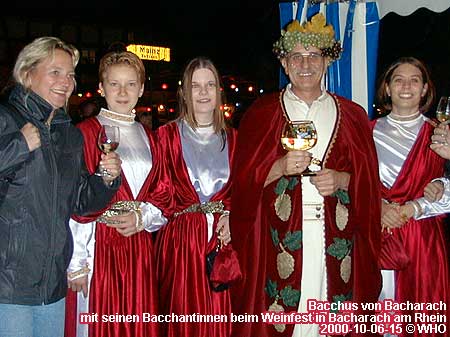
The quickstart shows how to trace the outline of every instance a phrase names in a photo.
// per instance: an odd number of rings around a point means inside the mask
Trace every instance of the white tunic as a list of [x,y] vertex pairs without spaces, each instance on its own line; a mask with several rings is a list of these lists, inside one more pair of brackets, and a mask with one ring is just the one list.
[[[327,275],[325,255],[326,251],[325,242],[324,207],[324,200],[308,177],[302,177],[303,219],[302,233],[303,253],[301,288],[301,295],[298,308],[298,312],[307,312],[307,299],[314,299],[321,301],[327,301]],[[326,91],[309,106],[294,94],[289,83],[283,97],[286,112],[290,120],[312,120],[316,127],[318,140],[316,145],[310,151],[314,158],[323,159],[332,135],[337,116],[336,106],[333,99]],[[313,337],[320,336],[318,325],[296,324],[294,329],[292,337]],[[321,215],[318,219],[315,214]]]
[[[408,155],[416,140],[418,134],[426,119],[423,115],[419,114],[417,118],[409,121],[398,121],[389,116],[379,119],[375,126],[373,135],[376,147],[379,163],[379,172],[381,181],[385,187],[391,188],[395,182]],[[416,219],[421,219],[445,213],[450,211],[450,184],[448,178],[443,177],[438,179],[444,183],[445,191],[441,199],[432,203],[428,201],[423,197],[415,200],[421,205],[423,214]],[[383,287],[380,296],[380,300],[389,299],[395,299],[395,290],[394,271],[390,270],[382,270]]]
[[[221,190],[228,181],[230,173],[228,149],[228,143],[223,144],[222,137],[214,132],[213,126],[197,128],[195,131],[183,120],[179,120],[178,123],[182,148],[183,158],[187,167],[188,172],[191,183],[198,195],[201,203],[208,202],[212,196]],[[212,238],[213,232],[213,222],[214,218],[211,213],[206,214],[208,229],[208,241]]]
[[[122,161],[122,170],[129,185],[134,198],[136,198],[148,175],[152,167],[152,156],[148,138],[142,125],[137,122],[131,122],[121,121],[106,117],[101,112],[97,117],[100,124],[118,126],[120,130],[120,137],[119,146],[116,151],[119,155]],[[81,224],[71,218],[69,223],[72,233],[74,241],[74,252],[67,272],[74,272],[79,270],[87,265],[90,270],[88,277],[88,285],[90,285],[92,275],[94,271],[95,233],[96,222]],[[150,203],[145,202],[141,202],[142,217],[145,229],[150,232],[156,231],[166,224],[167,220],[159,209]],[[86,299],[80,291],[77,297],[77,317],[79,317],[79,313],[89,312],[89,294]],[[77,324],[77,337],[88,337],[88,325],[84,324]],[[108,111],[109,115],[114,115],[114,112]],[[77,277],[85,276],[87,274],[82,274]],[[105,108],[101,111],[107,111]]]

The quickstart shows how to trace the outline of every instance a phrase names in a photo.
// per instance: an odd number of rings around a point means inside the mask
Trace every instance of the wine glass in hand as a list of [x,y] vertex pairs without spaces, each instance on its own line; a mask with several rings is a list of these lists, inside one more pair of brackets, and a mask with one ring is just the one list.
[[445,123],[448,124],[450,119],[450,97],[446,96],[442,96],[439,101],[436,112],[436,117],[441,123]]
[[[100,130],[98,135],[97,144],[101,151],[106,154],[116,150],[119,144],[120,133],[119,132],[119,127],[115,126],[103,125]],[[99,166],[95,174],[99,176],[106,177],[110,176],[107,170]]]
[[[306,151],[312,148],[316,145],[317,141],[317,133],[316,128],[312,120],[303,120],[301,121],[290,121],[286,123],[282,132],[281,139],[281,143],[284,149],[290,151],[297,150],[301,150]],[[305,176],[309,176],[316,174],[308,168],[300,175]],[[313,159],[313,164],[320,165],[320,160],[316,159]]]

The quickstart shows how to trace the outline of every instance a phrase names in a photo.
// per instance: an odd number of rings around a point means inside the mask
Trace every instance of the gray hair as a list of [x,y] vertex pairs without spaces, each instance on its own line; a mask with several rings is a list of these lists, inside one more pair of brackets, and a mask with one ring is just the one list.
[[30,84],[27,81],[29,73],[40,63],[46,59],[54,56],[55,50],[57,49],[66,51],[72,58],[74,69],[78,63],[80,55],[79,51],[72,45],[67,43],[56,37],[41,37],[34,40],[23,48],[17,57],[13,72],[13,77],[16,82],[28,89]]

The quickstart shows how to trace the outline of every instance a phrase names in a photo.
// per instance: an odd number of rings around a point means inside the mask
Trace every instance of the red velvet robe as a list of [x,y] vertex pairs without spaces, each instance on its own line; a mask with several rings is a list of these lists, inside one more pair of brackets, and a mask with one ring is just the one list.
[[[449,298],[449,274],[448,255],[449,239],[447,235],[444,220],[446,215],[442,215],[420,220],[411,219],[402,227],[393,231],[393,236],[397,234],[405,249],[406,255],[410,257],[410,262],[406,268],[396,272],[396,301],[400,302],[427,303],[436,303],[442,301],[447,304],[447,313],[450,305]],[[388,201],[403,204],[407,201],[422,197],[424,189],[431,180],[443,176],[444,160],[429,148],[430,143],[434,128],[430,123],[424,123],[413,146],[410,151],[393,186],[390,190],[382,184],[382,197]],[[404,334],[404,336],[446,336],[450,330],[449,320],[447,315],[447,334],[421,334],[416,330],[415,334]],[[439,313],[446,314],[445,312],[437,312],[427,311],[427,315]],[[414,312],[403,312],[410,315],[414,318]],[[380,162],[384,159],[380,158]]]
[[[259,316],[259,323],[235,323],[232,328],[232,337],[243,337],[292,336],[294,325],[286,325],[284,332],[277,332],[273,326],[262,322],[260,314],[266,311],[276,300],[265,290],[271,281],[280,296],[277,302],[287,312],[298,311],[298,300],[283,302],[282,290],[300,290],[302,274],[302,248],[288,252],[295,258],[295,271],[285,280],[280,278],[277,271],[277,254],[281,251],[273,242],[273,231],[277,231],[280,242],[288,233],[302,230],[302,207],[301,182],[284,192],[292,199],[292,213],[287,221],[283,221],[275,214],[274,203],[277,196],[276,189],[279,179],[264,188],[264,182],[274,162],[285,154],[280,142],[282,128],[286,121],[281,104],[282,94],[272,94],[257,100],[245,114],[240,124],[234,171],[231,222],[231,231],[233,235],[233,245],[237,251],[243,274],[243,281],[232,290],[232,309],[235,314],[251,314]],[[376,302],[381,288],[381,276],[377,263],[380,247],[380,192],[375,149],[365,111],[358,105],[341,97],[334,96],[337,108],[337,117],[332,136],[323,161],[323,167],[351,173],[348,195],[350,199],[348,224],[342,231],[336,225],[336,197],[325,197],[325,241],[327,250],[333,243],[335,238],[345,239],[352,243],[350,254],[352,263],[350,278],[346,284],[340,274],[341,260],[330,254],[326,254],[328,298],[329,302],[348,300],[355,302]]]
[[[211,240],[207,243],[207,225],[206,216],[201,213],[186,213],[173,218],[169,222],[157,235],[157,267],[161,314],[169,314],[184,315],[196,313],[200,314],[229,315],[231,310],[229,291],[217,292],[212,291],[206,274],[206,255],[215,248],[217,238],[215,233]],[[173,122],[159,128],[158,133],[161,139],[170,144],[165,149],[168,162],[168,168],[171,173],[174,192],[175,212],[180,212],[189,206],[200,202],[198,195],[191,183],[186,165],[183,158],[181,141],[178,126]],[[217,323],[173,323],[162,324],[163,335],[173,337],[226,337],[230,335],[231,326],[229,322]],[[230,210],[231,174],[230,178],[225,186],[209,200],[216,201],[222,200],[226,209]],[[231,169],[235,145],[236,131],[230,128],[227,133],[228,150]],[[214,227],[214,233],[220,215],[215,214]]]
[[[139,315],[142,320],[142,313],[159,314],[158,299],[152,234],[144,230],[129,237],[124,237],[115,230],[101,223],[97,223],[95,237],[94,271],[90,286],[90,294],[89,313],[99,313],[99,323],[89,324],[89,337],[155,337],[159,336],[159,323],[129,323],[101,323],[100,315],[122,314]],[[155,136],[146,128],[152,154],[152,168],[136,199],[134,199],[126,178],[122,172],[122,184],[111,203],[123,200],[136,200],[149,202],[161,209],[170,212],[171,191],[168,177],[163,170],[165,166],[159,153]],[[83,133],[85,158],[88,171],[93,173],[97,168],[101,153],[97,146],[97,136],[101,125],[96,118],[90,118],[77,125]],[[74,317],[76,313],[76,292],[69,291],[66,306],[66,337],[74,336],[75,328],[73,324],[78,321],[78,317]],[[82,223],[95,220],[103,211],[88,217],[73,217],[77,221]],[[169,213],[163,213],[167,217]]]

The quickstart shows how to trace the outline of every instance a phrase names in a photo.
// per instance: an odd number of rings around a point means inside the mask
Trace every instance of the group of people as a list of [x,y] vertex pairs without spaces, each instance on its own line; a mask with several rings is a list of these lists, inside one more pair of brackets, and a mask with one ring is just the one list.
[[[322,14],[317,14],[305,25],[293,20],[273,47],[290,82],[281,92],[267,95],[254,102],[240,122],[239,131],[225,127],[220,76],[211,59],[196,57],[186,65],[178,92],[179,118],[153,131],[135,120],[133,110],[144,91],[145,69],[141,60],[129,51],[111,51],[100,60],[99,89],[107,104],[98,114],[73,126],[64,110],[75,85],[75,69],[79,56],[77,49],[55,37],[39,37],[24,48],[18,56],[13,75],[16,83],[0,107],[0,177],[0,336],[178,337],[323,336],[317,324],[268,324],[261,321],[230,323],[230,314],[258,315],[267,311],[308,313],[308,300],[365,303],[390,298],[400,302],[449,304],[448,238],[444,220],[450,209],[450,180],[444,176],[445,159],[450,159],[450,135],[448,127],[424,116],[433,104],[435,92],[428,70],[422,62],[412,57],[400,58],[382,74],[377,97],[386,113],[372,122],[360,105],[327,91],[323,82],[328,66],[340,57],[341,47]],[[241,279],[218,290],[210,281],[210,256],[232,242],[242,274]],[[286,151],[279,140],[286,123],[301,120],[313,121],[317,130],[317,144],[311,149]],[[229,318],[212,322],[111,322],[102,320],[102,315],[152,315],[167,317],[187,315],[224,315]],[[120,140],[117,150],[104,154],[96,143],[103,125],[119,126]],[[370,327],[351,332],[352,336],[377,335]],[[81,313],[97,314],[91,324],[80,324]],[[320,168],[311,175],[302,175],[312,163]],[[376,315],[358,305],[356,313]],[[105,174],[95,174],[100,166]],[[426,336],[446,336],[437,332]],[[406,334],[392,329],[391,334]]]

